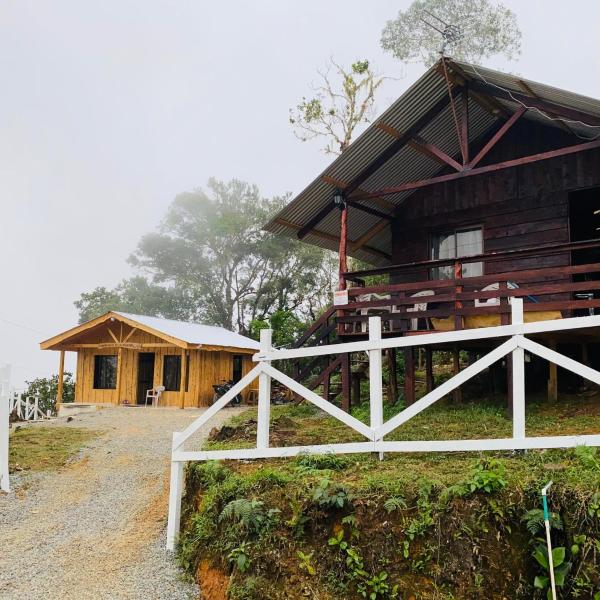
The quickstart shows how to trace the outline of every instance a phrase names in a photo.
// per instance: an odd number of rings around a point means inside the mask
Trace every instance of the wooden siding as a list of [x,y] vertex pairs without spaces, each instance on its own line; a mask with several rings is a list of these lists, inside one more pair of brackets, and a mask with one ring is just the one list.
[[[121,381],[121,395],[117,400],[117,389],[105,390],[93,389],[94,371],[94,355],[118,355],[117,349],[105,348],[101,349],[91,348],[78,349],[77,358],[77,371],[75,396],[76,402],[111,404],[121,403],[126,400],[131,404],[136,404],[137,386],[138,357],[140,350],[122,349]],[[223,351],[189,350],[190,366],[188,390],[185,394],[184,407],[211,406],[213,397],[213,384],[232,377],[234,352]],[[155,354],[154,374],[154,386],[163,385],[163,367],[165,355],[181,355],[182,349],[174,347],[143,348],[142,352],[151,352]],[[163,344],[164,340],[138,330],[130,338],[130,343],[145,344]],[[180,391],[163,392],[160,405],[179,407]],[[86,335],[85,343],[111,342],[110,336],[107,332],[97,331],[94,336]],[[253,368],[251,354],[239,354],[243,357],[243,376]],[[248,389],[243,396],[247,397]]]
[[[600,149],[562,157],[434,186],[417,191],[407,199],[400,208],[392,225],[393,247],[393,265],[428,260],[430,234],[450,229],[475,226],[483,227],[483,251],[487,253],[569,241],[569,192],[590,187],[600,186]],[[482,163],[493,163],[540,151],[550,150],[573,141],[564,132],[524,121],[514,127]],[[566,266],[570,264],[569,252],[558,255],[505,260],[487,264],[484,271],[489,274],[551,266]],[[428,279],[427,269],[393,278],[393,282]]]

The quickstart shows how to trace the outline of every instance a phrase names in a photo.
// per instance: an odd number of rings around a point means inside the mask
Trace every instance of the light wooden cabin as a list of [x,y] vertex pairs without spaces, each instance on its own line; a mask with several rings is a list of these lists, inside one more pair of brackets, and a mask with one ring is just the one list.
[[187,407],[209,406],[213,400],[214,391],[212,386],[225,380],[239,381],[252,367],[252,356],[259,348],[258,342],[219,327],[112,311],[40,343],[41,349],[60,351],[58,405],[62,399],[62,387],[65,351],[77,352],[75,402],[109,404],[145,404],[147,391],[158,386],[165,386],[159,402],[160,406]]

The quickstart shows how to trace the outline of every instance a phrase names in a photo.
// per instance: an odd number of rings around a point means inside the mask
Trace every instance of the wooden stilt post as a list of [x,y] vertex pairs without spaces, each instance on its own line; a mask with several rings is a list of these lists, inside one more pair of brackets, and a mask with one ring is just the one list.
[[[460,351],[458,347],[453,348],[453,374],[456,375],[460,372]],[[462,389],[459,385],[453,392],[453,399],[455,403],[462,403]]]
[[[557,364],[553,362],[548,363],[549,368],[548,389],[548,401],[552,403],[557,402],[558,398],[558,379]],[[555,340],[553,340],[548,344],[551,350],[556,350],[557,345]]]
[[350,412],[351,405],[350,392],[350,355],[346,353],[342,355],[341,366],[342,399],[341,404],[342,409],[347,412]]
[[58,381],[56,403],[56,414],[58,415],[63,396],[64,378],[64,369],[65,351],[61,349],[60,354],[59,364]]
[[179,408],[183,409],[185,405],[185,393],[187,374],[187,359],[186,350],[182,348],[181,353],[180,378],[179,404]]
[[352,377],[351,403],[360,404],[361,400],[361,373],[352,373],[351,377]]
[[415,400],[415,383],[414,379],[415,373],[415,365],[413,347],[403,349],[404,355],[405,368],[404,381],[404,394],[406,407],[413,404]]
[[429,348],[425,348],[425,371],[426,387],[426,391],[428,392],[432,391],[434,387],[433,366],[433,351]]
[[396,404],[398,397],[397,369],[396,352],[396,348],[391,348],[387,350],[388,366],[389,377],[388,380],[388,400],[389,404]]
[[328,401],[330,400],[330,390],[331,372],[327,372],[324,379],[323,384],[323,398]]
[[[581,345],[581,361],[585,366],[590,366],[588,345],[585,341]],[[586,378],[582,378],[582,384],[584,389],[589,389],[589,382]]]

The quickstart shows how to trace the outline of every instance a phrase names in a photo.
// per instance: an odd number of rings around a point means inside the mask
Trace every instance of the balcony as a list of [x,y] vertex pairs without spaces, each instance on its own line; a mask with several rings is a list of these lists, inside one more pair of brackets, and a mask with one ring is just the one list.
[[[558,319],[576,316],[588,316],[600,307],[600,261],[600,240],[588,240],[583,242],[549,245],[485,254],[458,259],[417,262],[345,273],[348,289],[348,303],[331,310],[329,321],[335,320],[338,337],[359,338],[368,335],[368,317],[375,315],[381,316],[384,336],[418,335],[434,331],[469,329],[507,324],[510,318],[510,304],[513,297],[523,297],[526,322]],[[483,276],[463,277],[464,266],[471,263],[481,263]],[[370,285],[364,283],[375,278],[387,279],[386,283]],[[432,277],[437,273],[451,276],[443,279]],[[543,266],[554,262],[565,266]]]

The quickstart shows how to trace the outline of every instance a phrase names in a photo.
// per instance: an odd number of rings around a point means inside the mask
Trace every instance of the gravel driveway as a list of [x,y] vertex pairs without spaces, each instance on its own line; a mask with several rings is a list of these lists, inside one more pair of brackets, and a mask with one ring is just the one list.
[[[0,599],[133,599],[166,599],[173,600],[197,598],[197,587],[183,581],[181,573],[164,548],[168,493],[169,456],[173,431],[182,429],[200,414],[202,410],[188,410],[115,407],[75,416],[68,426],[96,429],[105,432],[84,449],[78,457],[58,472],[39,473],[14,478],[12,494],[0,494]],[[235,409],[229,409],[216,415],[201,435],[228,418]],[[51,426],[66,426],[65,418],[51,422]]]

